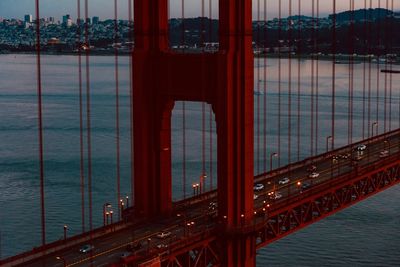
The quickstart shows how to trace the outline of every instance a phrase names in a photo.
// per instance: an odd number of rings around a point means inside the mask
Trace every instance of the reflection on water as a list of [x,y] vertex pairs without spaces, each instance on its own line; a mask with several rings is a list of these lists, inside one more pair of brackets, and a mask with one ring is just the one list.
[[[265,164],[271,153],[280,151],[280,165],[302,158],[325,151],[326,136],[331,135],[332,85],[332,62],[318,61],[318,82],[316,78],[316,62],[301,60],[299,67],[297,60],[282,59],[280,74],[278,59],[257,59],[255,66],[255,122],[260,121],[255,127],[255,173],[267,170],[269,164]],[[36,100],[35,57],[28,55],[1,55],[0,92],[0,206],[1,256],[6,257],[29,249],[40,244],[40,224]],[[389,266],[399,260],[398,251],[400,242],[399,219],[400,211],[394,202],[399,196],[399,188],[396,187],[354,207],[282,240],[260,251],[257,261],[259,266],[271,265],[282,266],[309,266],[370,265]],[[67,223],[69,235],[80,232],[79,112],[77,58],[72,56],[43,56],[43,78],[46,218],[48,242],[58,239],[63,235],[63,225]],[[94,225],[102,225],[102,204],[109,201],[116,207],[115,97],[113,57],[91,57],[92,124]],[[376,64],[371,66],[371,75],[369,80],[369,65],[364,69],[364,64],[356,64],[354,68],[352,103],[353,120],[352,127],[353,142],[367,135],[372,122],[379,121],[379,132],[383,132],[386,106],[386,129],[399,127],[399,77],[393,75],[391,97],[387,76],[379,73]],[[186,119],[186,185],[182,184],[183,147],[182,126],[182,103],[177,101],[173,113],[172,127],[173,161],[173,189],[174,199],[182,198],[184,189],[187,195],[192,194],[191,183],[197,182],[203,169],[202,154],[202,105],[198,103],[186,103],[185,113]],[[121,172],[122,194],[130,194],[130,167],[129,78],[128,57],[120,57]],[[336,65],[335,94],[335,145],[340,146],[348,143],[349,65]],[[209,178],[206,182],[208,188],[216,186],[216,145],[215,124],[211,123],[212,133],[210,133],[209,106],[205,104],[205,169]],[[376,96],[379,75],[379,99]],[[289,65],[292,74],[289,82]],[[212,156],[212,173],[209,161]],[[370,94],[370,101],[363,99]],[[300,65],[300,80],[297,72]],[[289,92],[291,107],[289,114]],[[379,232],[379,238],[373,234]]]

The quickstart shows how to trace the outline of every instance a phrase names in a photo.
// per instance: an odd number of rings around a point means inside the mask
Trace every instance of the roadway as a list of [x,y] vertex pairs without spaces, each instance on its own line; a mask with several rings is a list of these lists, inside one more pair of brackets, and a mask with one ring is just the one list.
[[[211,198],[207,198],[187,208],[185,212],[176,213],[173,217],[161,221],[157,223],[153,222],[138,225],[127,224],[121,229],[109,234],[92,239],[93,250],[88,253],[82,253],[78,250],[86,243],[71,247],[67,250],[52,254],[46,257],[46,266],[64,266],[64,261],[66,266],[90,266],[91,261],[94,266],[107,266],[112,262],[120,262],[123,256],[132,255],[145,255],[150,252],[154,254],[167,252],[171,244],[178,242],[187,242],[190,237],[207,229],[213,229],[216,225],[216,210],[209,208],[209,203],[217,201],[215,196]],[[384,137],[380,137],[375,141],[365,141],[366,149],[360,152],[355,149],[360,143],[330,152],[314,158],[305,160],[300,164],[296,163],[255,178],[255,184],[262,184],[264,188],[254,193],[258,196],[254,201],[255,212],[259,213],[268,210],[273,210],[274,206],[285,201],[290,197],[301,194],[307,190],[311,190],[316,185],[325,183],[338,176],[354,170],[357,166],[361,168],[381,159],[380,152],[387,149],[390,155],[400,152],[400,136],[398,131]],[[308,168],[314,164],[319,175],[315,178],[310,178]],[[133,252],[128,252],[126,247],[130,244],[142,244]],[[22,266],[43,267],[43,261],[36,261],[28,264]],[[282,196],[278,199],[270,199],[269,192],[278,192]],[[279,181],[286,177],[291,181],[287,184],[280,186]],[[156,237],[161,232],[169,232],[170,236],[163,238]],[[302,190],[303,183],[309,183],[312,187]],[[345,155],[337,160],[333,160],[334,156]]]

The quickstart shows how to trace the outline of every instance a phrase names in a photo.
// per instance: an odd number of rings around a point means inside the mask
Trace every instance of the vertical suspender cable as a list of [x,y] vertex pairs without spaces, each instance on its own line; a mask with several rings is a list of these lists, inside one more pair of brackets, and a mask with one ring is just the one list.
[[364,22],[363,43],[363,49],[364,53],[363,64],[363,83],[362,104],[362,140],[366,139],[365,138],[365,122],[366,102],[365,104],[366,98],[366,62],[367,58],[366,56],[368,52],[367,49],[367,0],[364,0]]
[[311,118],[310,129],[310,156],[314,156],[314,88],[315,84],[314,83],[314,76],[315,56],[315,0],[312,0],[312,35],[311,39],[313,43],[312,50],[311,60],[311,109],[310,114]]
[[300,154],[301,134],[300,130],[301,116],[301,103],[300,99],[301,95],[301,82],[300,84],[301,76],[301,68],[302,38],[301,40],[302,35],[301,31],[302,29],[301,8],[301,1],[303,0],[298,0],[298,32],[297,30],[298,35],[297,62],[297,94],[297,161],[301,160],[300,159]]
[[[183,188],[183,192],[184,200],[186,197],[186,113],[185,101],[182,101],[182,126],[183,130],[182,137],[182,147],[183,145],[182,152],[182,170]],[[185,21],[184,23],[185,17],[185,0],[182,0],[181,3],[182,8],[181,11],[182,34],[181,37],[181,46],[184,50],[185,44]]]
[[120,187],[120,132],[119,109],[119,57],[118,48],[117,44],[119,39],[118,38],[119,33],[118,24],[118,0],[114,0],[114,48],[115,58],[114,56],[115,64],[115,93],[116,103],[115,101],[116,107],[115,106],[116,115],[115,113],[116,119],[116,175],[117,197],[117,202],[119,206],[118,213],[118,218],[121,218],[122,207],[122,203],[120,203],[121,196]]
[[[393,130],[392,129],[392,93],[393,88],[392,79],[392,73],[390,73],[389,82],[389,131]],[[391,55],[393,55],[393,17],[391,17],[390,20],[390,27],[389,31],[390,37],[390,46],[389,50]],[[393,15],[394,10],[393,9],[393,1],[395,0],[392,0],[390,10]],[[390,67],[391,71],[393,67],[393,63],[391,60],[390,62]]]
[[319,42],[319,0],[316,0],[316,34],[315,38],[316,38],[315,42],[316,54],[316,71],[315,92],[315,155],[319,154],[318,153],[318,140],[319,130],[318,126],[319,114]]
[[[288,31],[289,31],[288,35],[289,43],[288,42],[289,49],[289,53],[288,62],[289,60],[288,69],[288,120],[288,164],[292,163],[291,162],[291,122],[292,116],[291,118],[292,112],[291,108],[292,102],[292,67],[291,62],[292,64],[292,58],[291,53],[292,53],[291,49],[293,44],[292,43],[292,26],[291,22],[289,22]],[[289,0],[289,17],[292,17],[292,0]]]
[[[388,54],[388,42],[387,44],[388,36],[388,27],[389,29],[388,20],[388,13],[387,13],[389,9],[389,0],[386,0],[385,23],[384,40],[385,53],[386,57],[385,64],[385,69],[388,69],[388,63],[389,57],[387,56]],[[387,130],[387,114],[388,112],[387,107],[388,81],[388,75],[385,71],[384,78],[384,126],[383,128],[385,133]]]
[[281,34],[282,28],[282,20],[281,22],[282,16],[281,14],[282,10],[282,0],[279,0],[279,13],[278,40],[278,167],[280,166],[281,154],[281,38],[282,32]]
[[133,5],[132,0],[128,0],[128,15],[129,31],[128,36],[130,44],[129,68],[129,86],[130,108],[130,141],[131,171],[131,177],[133,177],[133,179],[131,179],[131,201],[132,201],[131,205],[133,206],[134,196],[133,198],[134,190],[134,181],[133,183],[134,175],[134,168],[133,170],[134,162],[134,155],[133,126],[133,79],[132,75],[133,61]]
[[349,69],[348,67],[349,74],[348,79],[349,83],[348,90],[348,144],[352,144],[353,118],[353,87],[354,57],[354,33],[355,35],[354,28],[354,0],[350,0],[349,2],[350,6],[349,5],[350,11],[350,26],[348,39],[349,59],[348,57],[349,63]]
[[82,233],[85,232],[85,186],[84,165],[84,145],[83,138],[84,140],[83,133],[83,103],[82,80],[82,35],[81,31],[82,27],[81,22],[81,0],[77,0],[77,14],[78,18],[77,33],[78,57],[79,93],[79,116],[80,138],[80,175],[81,197],[81,213]]
[[[265,173],[267,169],[267,57],[268,56],[264,55],[263,82],[263,118],[264,116],[263,125],[263,160],[264,158],[263,165],[263,172]],[[266,24],[265,23],[264,25],[264,54],[268,53],[267,52],[267,32],[268,28]],[[267,0],[264,0],[264,22],[266,23],[267,21]]]
[[[377,24],[377,38],[378,44],[375,46],[378,51],[377,65],[376,74],[376,114],[375,118],[376,126],[376,131],[374,131],[374,135],[378,135],[379,129],[379,111],[380,85],[380,58],[381,60],[380,54],[381,36],[380,32],[381,26],[380,18]],[[378,18],[381,13],[380,7],[381,9],[381,0],[378,0]]]
[[35,0],[36,24],[36,52],[37,54],[36,58],[37,68],[37,89],[38,119],[39,155],[40,189],[41,217],[41,233],[42,245],[46,245],[46,233],[45,210],[44,173],[43,140],[43,130],[42,107],[42,97],[41,62],[41,57],[40,22],[40,11],[39,0]]
[[[257,103],[256,107],[257,111],[257,139],[257,165],[256,163],[257,170],[257,174],[260,174],[260,58],[257,58],[257,87]],[[260,0],[257,0],[257,29],[256,46],[259,51],[260,43]]]
[[[202,98],[203,96],[202,103],[202,166],[201,181],[200,179],[201,186],[200,188],[202,193],[206,191],[205,188],[204,180],[206,173],[206,120],[205,103],[204,88],[202,85]],[[204,46],[205,38],[204,34],[205,28],[205,4],[204,0],[202,0],[201,15],[201,23],[200,44],[202,48],[202,53],[206,52],[205,51],[205,44]]]
[[[90,241],[91,245],[93,242],[93,220],[92,197],[92,169],[91,146],[91,115],[90,100],[91,102],[90,93],[90,62],[89,55],[90,51],[89,34],[89,26],[88,22],[89,14],[89,5],[88,0],[85,0],[85,42],[86,52],[85,56],[86,62],[86,110],[87,119],[86,117],[87,125],[87,155],[88,175],[87,173],[88,179],[88,191],[89,213],[89,221]],[[93,266],[93,249],[90,252],[90,265]]]
[[[372,83],[371,79],[372,73],[372,60],[371,56],[368,57],[369,60],[368,69],[368,113],[367,134],[368,137],[371,137],[371,93]],[[369,55],[372,55],[371,54],[372,50],[372,43],[371,45],[372,39],[372,11],[371,13],[372,7],[372,0],[370,0],[369,5],[368,27],[368,45]]]
[[[212,122],[213,120],[213,116],[212,105],[210,105],[209,108],[209,190],[211,191],[213,188],[213,126]],[[209,0],[209,42],[211,45],[212,41],[213,24],[212,15],[212,0]]]
[[332,101],[331,122],[331,127],[332,145],[332,149],[334,149],[335,145],[335,97],[336,92],[335,88],[336,82],[335,84],[336,74],[336,68],[335,64],[336,56],[336,0],[333,0],[333,10],[332,31]]

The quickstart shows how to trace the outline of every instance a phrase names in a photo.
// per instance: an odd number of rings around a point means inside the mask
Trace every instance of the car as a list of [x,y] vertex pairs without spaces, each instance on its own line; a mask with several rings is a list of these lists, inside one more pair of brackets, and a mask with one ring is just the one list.
[[318,168],[314,165],[312,165],[308,167],[307,170],[309,172],[315,172],[317,169]]
[[367,149],[365,148],[367,148],[365,144],[361,144],[357,146],[356,149],[358,151],[363,151]]
[[274,200],[278,200],[278,199],[282,198],[282,194],[279,192],[275,192],[274,194],[270,195],[270,199]]
[[162,239],[164,239],[170,236],[171,236],[171,232],[167,232],[169,231],[165,232],[162,232],[158,234],[157,233],[157,238]]
[[283,179],[279,180],[278,184],[279,182],[279,186],[280,185],[288,184],[290,181],[290,179],[288,177],[284,177],[286,178],[281,178]]
[[309,178],[315,178],[319,177],[319,173],[315,172],[311,172],[313,173],[309,174]]
[[342,159],[347,159],[352,155],[349,153],[345,153],[338,156]]
[[266,194],[271,198],[271,196],[273,196],[275,192],[273,191],[271,191]]
[[253,191],[260,191],[264,189],[264,185],[262,184],[256,184],[253,189],[255,190]]
[[217,203],[215,202],[210,202],[208,207],[209,211],[213,211],[217,209]]
[[158,249],[167,248],[168,248],[168,245],[166,244],[159,244],[156,246]]
[[254,194],[253,193],[253,198],[255,201],[258,197],[258,195]]
[[380,152],[379,157],[382,158],[389,156],[389,151],[388,150],[384,150]]
[[79,252],[83,253],[87,253],[91,251],[92,249],[93,251],[94,246],[90,245],[91,244],[87,244],[83,246],[79,249]]
[[303,191],[309,189],[311,186],[311,184],[307,182],[304,182],[301,187],[302,192]]

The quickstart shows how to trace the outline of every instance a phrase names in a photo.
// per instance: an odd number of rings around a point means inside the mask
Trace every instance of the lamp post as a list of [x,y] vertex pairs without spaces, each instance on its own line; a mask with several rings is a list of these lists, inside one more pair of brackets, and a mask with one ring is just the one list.
[[371,128],[372,136],[371,137],[375,136],[374,135],[374,128],[376,128],[376,135],[378,132],[378,122],[374,122],[371,127],[372,129]]
[[67,232],[68,226],[66,225],[63,226],[64,238],[64,242],[67,238]]
[[107,210],[106,215],[106,225],[108,225],[108,219],[110,214]]
[[193,192],[194,197],[195,196],[199,193],[199,189],[200,185],[197,183],[193,184],[192,183]]
[[111,209],[110,214],[110,224],[114,223],[113,222],[113,212]]
[[126,208],[130,207],[129,206],[129,196],[126,196]]
[[298,188],[299,193],[301,190],[301,181],[298,181],[296,184]]
[[111,206],[111,204],[110,203],[107,203],[103,204],[103,226],[107,225],[106,224],[106,208],[110,208]]
[[[328,152],[328,146],[329,140],[332,140],[334,138],[331,136],[327,136],[326,139],[326,152]],[[333,147],[331,147],[331,150],[333,150]]]
[[57,260],[61,260],[63,262],[63,266],[66,267],[67,266],[65,258],[61,257],[62,256],[57,256],[56,258]]
[[147,245],[148,251],[149,253],[150,249],[150,246],[151,238],[148,238],[147,241],[148,247]]
[[272,161],[273,157],[277,157],[278,155],[278,153],[274,152],[275,153],[271,153],[270,156],[270,171],[272,171]]
[[203,193],[204,183],[205,178],[207,178],[207,176],[204,172],[200,177],[200,194]]

